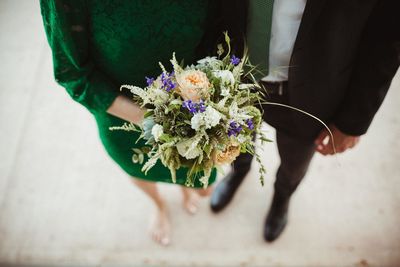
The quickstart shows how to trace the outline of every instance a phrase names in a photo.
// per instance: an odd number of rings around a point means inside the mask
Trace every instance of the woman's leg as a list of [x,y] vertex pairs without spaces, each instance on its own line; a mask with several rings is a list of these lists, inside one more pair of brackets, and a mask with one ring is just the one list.
[[196,189],[195,191],[199,196],[204,197],[210,196],[213,190],[213,186],[210,186],[205,189],[201,188],[202,189]]
[[204,197],[209,196],[212,192],[213,188],[211,186],[205,189],[195,189],[182,186],[183,204],[184,209],[190,213],[190,214],[194,214],[197,212],[198,208],[199,196]]
[[168,245],[170,242],[170,221],[167,206],[164,200],[158,190],[157,186],[155,182],[151,182],[139,179],[132,179],[133,183],[141,189],[145,193],[149,196],[156,206],[156,213],[153,221],[150,228],[150,232],[153,239],[157,242],[163,245]]
[[194,214],[196,213],[198,209],[199,199],[198,195],[193,191],[195,191],[194,189],[183,186],[181,186],[182,193],[183,199],[183,206],[186,211],[190,214]]

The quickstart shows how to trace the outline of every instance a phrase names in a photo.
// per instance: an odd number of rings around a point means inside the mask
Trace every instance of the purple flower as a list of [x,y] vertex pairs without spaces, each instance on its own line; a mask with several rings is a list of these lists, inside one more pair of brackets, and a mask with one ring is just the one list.
[[237,136],[240,132],[241,130],[242,132],[242,126],[236,122],[232,120],[229,125],[228,134],[229,137],[233,135],[233,136]]
[[169,73],[167,72],[163,72],[161,76],[162,88],[169,92],[174,89],[175,89],[177,85],[172,80],[173,75],[174,77],[174,72]]
[[203,100],[199,100],[201,101],[197,104],[198,110],[200,113],[207,111],[206,110],[206,106]]
[[189,112],[193,114],[197,112],[196,106],[196,102],[195,104],[192,100],[187,100],[183,102],[182,106],[187,109],[189,110]]
[[206,106],[203,100],[202,100],[198,103],[196,103],[191,100],[187,100],[183,102],[182,106],[187,109],[188,109],[191,114],[200,113],[201,113],[205,112],[206,108]]
[[252,119],[247,119],[246,122],[248,129],[253,130],[254,128],[254,124]]
[[148,77],[144,77],[146,78],[146,82],[148,86],[151,86],[153,84],[154,80],[154,78],[150,77],[151,78]]
[[241,59],[237,57],[234,55],[233,54],[230,60],[231,63],[235,66],[236,66],[240,63]]

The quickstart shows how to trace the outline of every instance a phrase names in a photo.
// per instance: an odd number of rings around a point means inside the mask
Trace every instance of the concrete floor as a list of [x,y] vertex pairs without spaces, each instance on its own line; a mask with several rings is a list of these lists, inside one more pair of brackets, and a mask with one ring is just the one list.
[[[214,215],[209,211],[207,198],[201,202],[201,212],[193,218],[182,211],[177,187],[162,185],[169,203],[174,228],[172,245],[164,249],[149,240],[146,231],[152,207],[147,198],[131,184],[130,180],[106,155],[98,139],[94,120],[86,110],[70,100],[66,93],[53,81],[50,52],[42,28],[38,1],[18,0],[0,0],[0,124],[0,263],[9,264],[48,266],[394,266],[400,266],[400,164],[400,112],[400,74],[395,78],[390,91],[370,130],[356,149],[335,157],[316,156],[306,179],[294,196],[288,227],[280,239],[271,245],[262,241],[262,225],[270,201],[274,176],[278,162],[275,144],[265,146],[264,161],[269,170],[266,185],[262,188],[258,182],[256,163],[231,205],[222,214]],[[273,130],[268,128],[269,134],[273,138]]]

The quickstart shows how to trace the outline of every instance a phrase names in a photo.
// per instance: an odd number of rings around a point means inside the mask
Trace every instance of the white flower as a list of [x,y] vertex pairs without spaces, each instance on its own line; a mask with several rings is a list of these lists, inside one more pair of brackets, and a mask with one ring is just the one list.
[[197,131],[201,128],[200,127],[204,124],[203,116],[203,113],[197,113],[192,117],[191,122],[191,128]]
[[202,152],[197,146],[197,145],[199,141],[198,139],[196,140],[191,139],[187,139],[177,143],[176,147],[177,149],[179,154],[183,157],[187,159],[193,159],[199,156]]
[[217,78],[221,79],[222,84],[227,85],[234,85],[235,81],[235,80],[234,76],[232,72],[228,70],[217,70],[213,72],[213,75]]
[[244,89],[251,89],[257,87],[255,84],[241,84],[237,87],[241,90]]
[[194,102],[199,102],[202,98],[205,99],[209,97],[209,93],[210,83],[205,73],[201,71],[197,70],[186,70],[176,75],[176,79],[179,86],[177,91],[181,97],[185,100],[191,100]]
[[152,131],[151,131],[153,136],[154,136],[155,141],[158,142],[160,137],[163,133],[163,127],[161,125],[157,124],[156,124],[152,127]]
[[152,116],[150,116],[143,119],[142,126],[144,134],[144,139],[150,141],[150,142],[154,141],[154,138],[152,133],[152,129],[155,124],[155,123]]
[[218,124],[222,117],[220,112],[219,112],[210,106],[208,106],[203,114],[204,114],[205,126],[206,129],[209,129],[217,125],[219,125]]
[[252,116],[246,114],[246,112],[241,109],[238,108],[237,102],[234,101],[229,108],[229,114],[230,118],[235,120],[235,121],[240,123],[241,124],[246,120],[252,118]]
[[240,143],[245,143],[251,141],[251,138],[248,136],[241,134],[240,133],[237,137],[237,141]]
[[191,128],[197,131],[198,131],[203,125],[205,129],[209,129],[216,126],[222,118],[221,113],[216,110],[210,106],[208,106],[205,112],[201,113],[197,113],[192,117],[191,122]]
[[215,57],[207,57],[202,59],[197,61],[197,62],[200,66],[198,67],[207,66],[207,65],[209,66],[213,69],[219,69],[222,64],[222,62]]
[[230,96],[230,92],[229,88],[225,87],[226,86],[221,86],[221,95],[227,97],[225,96]]
[[167,92],[158,88],[151,88],[153,89],[149,90],[149,97],[153,102],[155,106],[160,106],[168,102],[169,96]]

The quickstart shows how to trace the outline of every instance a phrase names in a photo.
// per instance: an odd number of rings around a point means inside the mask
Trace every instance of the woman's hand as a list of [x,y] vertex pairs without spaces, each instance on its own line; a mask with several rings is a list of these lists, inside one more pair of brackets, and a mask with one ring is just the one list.
[[139,107],[138,105],[128,98],[124,96],[121,95],[116,98],[107,111],[110,114],[115,116],[132,123],[139,125],[143,121],[145,110]]

